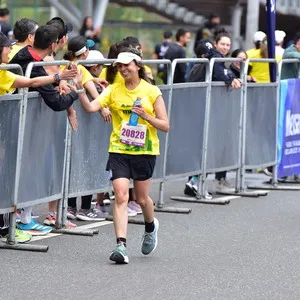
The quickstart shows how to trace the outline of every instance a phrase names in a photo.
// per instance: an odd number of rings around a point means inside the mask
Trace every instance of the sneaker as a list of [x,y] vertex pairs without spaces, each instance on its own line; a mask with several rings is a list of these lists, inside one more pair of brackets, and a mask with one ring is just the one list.
[[127,209],[128,217],[133,217],[137,215],[137,212],[133,210],[128,206],[127,205]]
[[109,258],[110,260],[115,262],[118,264],[127,264],[129,263],[129,259],[127,255],[127,250],[123,243],[118,243],[116,247],[112,252]]
[[135,201],[129,201],[128,206],[131,210],[135,211],[137,214],[141,214],[143,213],[140,205]]
[[49,226],[44,226],[38,223],[34,220],[32,218],[32,220],[30,223],[26,224],[20,223],[17,225],[18,229],[25,231],[33,236],[40,236],[45,235],[51,232],[52,230],[53,229]]
[[32,211],[31,213],[31,217],[34,219],[35,219],[39,218],[40,214],[37,212]]
[[54,214],[48,214],[43,222],[44,225],[51,226],[55,226],[56,220],[56,215]]
[[226,179],[222,178],[221,180],[216,180],[216,191],[222,193],[222,192],[229,193],[235,193],[235,187],[234,189],[231,185]]
[[208,200],[212,200],[213,196],[212,198],[212,194],[211,194],[207,191],[205,191],[205,194],[204,199]]
[[87,221],[103,221],[106,219],[103,216],[102,212],[98,211],[99,210],[87,209],[80,209],[78,213],[77,212],[76,217],[78,220]]
[[68,207],[67,210],[67,218],[73,220],[75,220],[76,219],[77,209],[72,207]]
[[196,195],[196,193],[194,189],[193,190],[193,185],[189,182],[188,181],[185,185],[184,194],[188,196],[195,197]]
[[103,204],[106,205],[110,205],[111,204],[110,197],[109,193],[108,192],[104,194]]
[[97,203],[94,209],[95,210],[101,213],[102,213],[103,217],[107,218],[106,217],[108,214],[109,216],[109,213],[104,205],[102,206]]
[[77,228],[77,225],[73,223],[69,220],[67,220],[65,226],[66,228],[71,229]]
[[157,232],[159,227],[159,223],[157,219],[155,217],[154,219],[154,231],[150,233],[146,232],[144,232],[142,239],[142,248],[141,250],[144,255],[147,255],[154,251],[156,249],[158,242]]
[[272,172],[269,171],[268,168],[265,168],[264,171],[263,171],[265,175],[272,177],[273,176]]
[[[26,232],[16,228],[15,231],[15,242],[18,243],[26,243],[30,241],[32,237],[32,235]],[[8,234],[0,238],[4,242],[6,242],[8,238]]]

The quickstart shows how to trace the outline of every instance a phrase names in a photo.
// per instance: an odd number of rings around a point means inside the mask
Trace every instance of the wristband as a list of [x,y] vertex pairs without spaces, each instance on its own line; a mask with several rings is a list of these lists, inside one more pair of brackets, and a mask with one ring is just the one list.
[[58,73],[57,72],[54,76],[54,80],[56,84],[59,84],[61,80],[61,79]]
[[83,89],[76,90],[77,95],[78,94],[85,93],[85,88],[81,88]]

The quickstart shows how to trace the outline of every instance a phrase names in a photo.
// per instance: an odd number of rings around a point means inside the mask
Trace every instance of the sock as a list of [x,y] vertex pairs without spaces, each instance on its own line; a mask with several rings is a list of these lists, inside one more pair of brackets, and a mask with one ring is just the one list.
[[118,239],[117,237],[117,244],[121,243],[124,244],[125,248],[126,246],[126,238],[119,237]]
[[32,219],[31,217],[32,207],[29,207],[25,208],[21,211],[20,222],[23,224],[28,224],[30,223]]
[[191,184],[193,185],[197,185],[198,183],[198,176],[193,176],[191,180]]
[[154,231],[154,221],[150,223],[147,223],[145,220],[145,231],[148,233],[150,233]]

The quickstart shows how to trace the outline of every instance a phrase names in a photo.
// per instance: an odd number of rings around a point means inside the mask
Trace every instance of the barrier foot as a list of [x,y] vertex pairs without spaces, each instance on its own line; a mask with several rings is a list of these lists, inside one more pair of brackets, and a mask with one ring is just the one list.
[[[145,224],[144,220],[138,219],[136,219],[132,217],[128,217],[128,223],[133,224],[141,225],[145,225]],[[113,216],[107,216],[106,219],[108,221],[113,221]]]
[[216,194],[225,195],[229,195],[245,197],[256,197],[265,196],[269,193],[268,192],[267,190],[259,190],[253,191],[243,190],[245,191],[231,192],[216,192]]
[[47,252],[49,248],[49,246],[42,245],[24,244],[15,244],[11,245],[6,243],[1,243],[0,245],[0,249],[17,250],[27,251],[42,252]]
[[279,184],[268,182],[264,182],[263,184],[259,185],[250,185],[249,184],[248,189],[252,189],[269,190],[283,190],[298,191],[300,190],[300,186],[293,185],[289,185]]
[[278,178],[278,182],[281,183],[294,184],[298,184],[299,186],[300,182],[298,180],[290,179],[286,179],[286,180]]
[[220,199],[222,200],[215,199],[209,200],[202,198],[197,199],[196,197],[189,197],[175,196],[171,196],[170,199],[176,201],[186,202],[191,203],[210,204],[223,205],[229,204],[230,202],[231,201],[227,199],[225,200]]
[[94,230],[84,230],[68,229],[54,229],[50,232],[53,233],[65,234],[74,235],[89,236],[93,236],[94,234]]
[[160,208],[156,207],[155,206],[154,211],[157,212],[171,213],[184,214],[190,214],[192,210],[193,209],[187,208],[183,208],[167,207],[163,208],[165,207]]

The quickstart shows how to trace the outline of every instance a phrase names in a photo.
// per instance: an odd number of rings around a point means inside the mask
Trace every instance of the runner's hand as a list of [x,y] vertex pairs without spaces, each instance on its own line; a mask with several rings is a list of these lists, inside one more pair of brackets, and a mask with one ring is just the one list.
[[104,107],[104,108],[101,109],[100,114],[101,114],[103,118],[106,123],[111,123],[112,120],[111,113],[109,108]]

